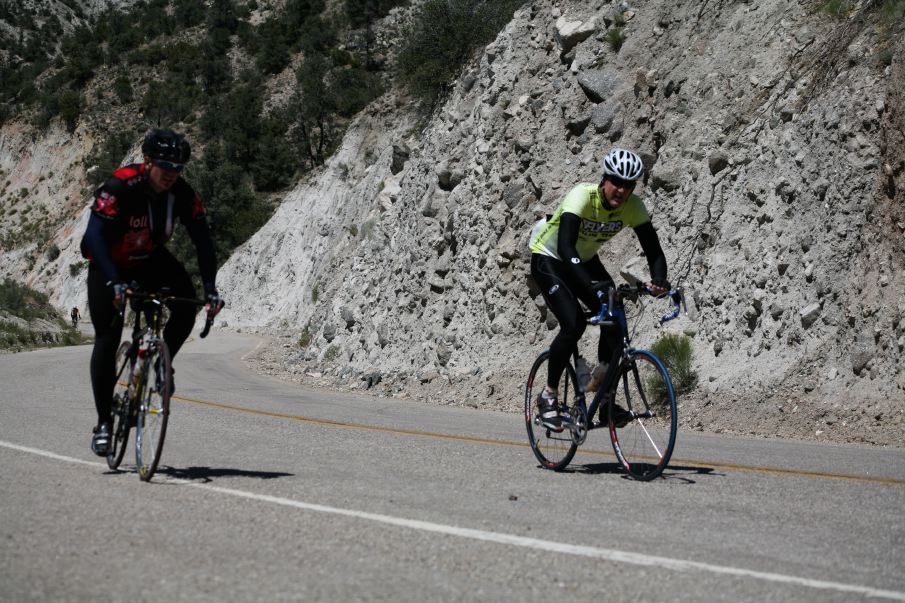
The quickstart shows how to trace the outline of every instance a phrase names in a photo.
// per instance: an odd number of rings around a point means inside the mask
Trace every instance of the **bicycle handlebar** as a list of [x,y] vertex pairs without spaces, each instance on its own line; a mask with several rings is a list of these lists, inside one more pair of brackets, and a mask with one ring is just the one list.
[[596,314],[587,311],[588,324],[598,325],[609,321],[612,317],[612,309],[617,301],[627,299],[636,300],[640,294],[644,294],[659,298],[668,296],[672,303],[672,309],[668,313],[661,316],[659,321],[661,325],[678,317],[684,300],[680,289],[673,289],[661,294],[653,293],[643,282],[632,285],[622,284],[615,288],[610,287],[608,291],[608,304],[601,297],[602,307],[600,312]]
[[[130,286],[125,290],[125,298],[140,301],[150,301],[159,305],[171,302],[192,304],[198,306],[206,306],[210,303],[206,300],[191,298],[186,298],[158,293],[149,293]],[[215,314],[208,310],[204,328],[199,335],[202,339],[208,335],[213,323]],[[217,312],[224,307],[225,303],[218,299]],[[125,302],[120,312],[121,318],[125,310]]]

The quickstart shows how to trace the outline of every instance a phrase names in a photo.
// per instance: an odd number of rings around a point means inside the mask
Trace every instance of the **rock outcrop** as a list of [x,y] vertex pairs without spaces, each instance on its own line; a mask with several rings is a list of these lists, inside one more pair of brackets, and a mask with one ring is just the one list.
[[[297,266],[313,266],[304,287],[276,302],[288,309],[265,317],[271,327],[288,318],[292,339],[270,369],[304,381],[422,397],[438,402],[513,408],[520,406],[520,381],[535,354],[551,339],[555,321],[528,282],[527,230],[577,182],[597,179],[601,155],[614,144],[639,150],[649,167],[649,180],[641,189],[669,258],[671,279],[685,286],[698,315],[675,326],[693,336],[702,386],[687,399],[687,424],[755,432],[811,435],[833,429],[822,417],[845,416],[854,439],[889,442],[902,430],[883,422],[901,416],[905,396],[903,344],[902,228],[901,216],[902,142],[886,133],[901,115],[894,99],[899,62],[883,67],[871,53],[882,34],[865,23],[860,28],[775,1],[684,5],[647,1],[614,19],[615,3],[529,3],[464,74],[458,87],[421,130],[388,129],[400,111],[374,108],[353,128],[386,133],[373,152],[378,162],[345,163],[352,174],[368,172],[354,214],[360,217],[357,235],[349,231],[348,217],[322,210],[320,190],[333,190],[337,160],[293,202],[305,216],[280,224],[280,215],[225,266],[233,307],[232,324],[261,326],[260,314],[245,306],[266,286],[260,278],[241,277],[280,261],[285,251],[263,253],[280,235],[297,239],[342,230],[313,255],[297,257]],[[614,272],[640,254],[636,240],[624,233],[604,250],[604,261]],[[623,21],[624,45],[616,52],[607,32]],[[650,341],[656,335],[650,319],[640,323],[638,342]],[[411,154],[402,170],[392,169],[395,146]],[[719,417],[736,412],[740,426]],[[317,302],[309,293],[317,282]]]

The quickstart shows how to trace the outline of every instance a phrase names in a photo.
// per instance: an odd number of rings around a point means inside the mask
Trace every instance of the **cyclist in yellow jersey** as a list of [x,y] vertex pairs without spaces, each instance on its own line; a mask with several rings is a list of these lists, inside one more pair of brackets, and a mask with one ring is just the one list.
[[[542,420],[550,428],[561,429],[564,416],[560,411],[557,394],[561,375],[570,355],[574,352],[587,324],[579,299],[591,312],[600,313],[601,307],[600,296],[615,284],[596,254],[602,245],[626,227],[633,228],[647,258],[652,279],[648,284],[653,293],[664,293],[669,290],[666,260],[646,208],[640,198],[632,193],[644,170],[640,157],[631,151],[614,148],[604,158],[601,184],[582,183],[573,188],[560,203],[553,215],[538,222],[532,229],[529,245],[532,252],[531,274],[540,288],[549,308],[559,321],[560,330],[551,344],[547,385],[536,400]],[[616,333],[602,328],[598,348],[598,361],[608,362],[621,347],[621,340]]]

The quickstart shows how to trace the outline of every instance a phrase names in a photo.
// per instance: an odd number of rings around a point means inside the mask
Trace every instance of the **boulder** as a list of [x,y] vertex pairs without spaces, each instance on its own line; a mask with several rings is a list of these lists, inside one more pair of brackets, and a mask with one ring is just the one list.
[[575,46],[589,37],[596,31],[596,17],[584,22],[578,21],[570,21],[566,16],[561,16],[555,23],[554,37],[561,48],[561,54],[564,55],[571,51]]
[[708,158],[708,163],[711,175],[715,175],[724,170],[729,164],[729,158],[724,152],[720,151],[714,153]]
[[677,170],[658,170],[651,173],[651,187],[652,191],[662,190],[666,192],[672,192],[681,188],[681,173]]
[[806,329],[810,327],[819,317],[821,312],[821,305],[819,302],[815,302],[804,307],[799,310],[799,314],[802,326]]
[[594,132],[600,134],[609,131],[613,123],[615,116],[615,110],[611,103],[599,103],[593,108],[590,119],[590,124],[593,128]]
[[622,85],[622,81],[615,70],[593,70],[582,73],[578,78],[578,83],[585,93],[589,100],[595,103],[600,103],[612,96],[617,89]]
[[393,150],[391,166],[391,173],[395,175],[402,171],[410,156],[410,150],[408,146],[403,143],[393,144]]

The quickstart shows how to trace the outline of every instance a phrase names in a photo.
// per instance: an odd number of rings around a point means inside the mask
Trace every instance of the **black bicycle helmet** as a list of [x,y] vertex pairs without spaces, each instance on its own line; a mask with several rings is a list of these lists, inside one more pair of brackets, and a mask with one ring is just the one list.
[[142,145],[142,153],[146,155],[155,161],[166,161],[178,164],[186,164],[191,156],[191,145],[185,140],[183,136],[169,129],[160,129],[154,128],[147,134]]

